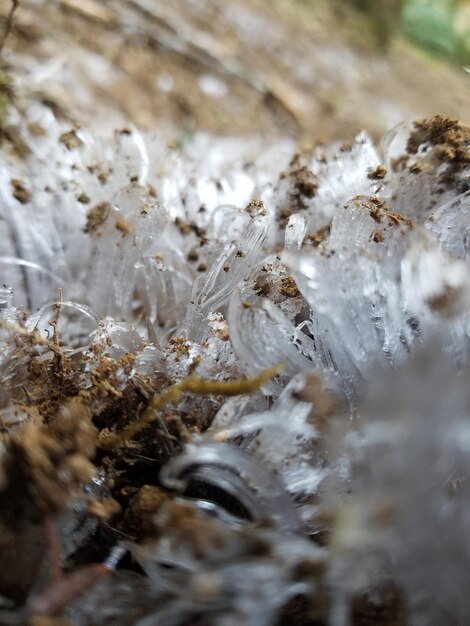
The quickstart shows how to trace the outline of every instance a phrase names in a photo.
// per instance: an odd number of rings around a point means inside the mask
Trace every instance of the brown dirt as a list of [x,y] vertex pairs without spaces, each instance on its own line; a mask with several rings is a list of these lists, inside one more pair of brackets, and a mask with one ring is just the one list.
[[280,293],[288,298],[294,298],[300,295],[300,293],[296,283],[292,276],[288,276],[281,279],[281,283],[279,289]]
[[[29,0],[23,0],[16,14],[11,34],[6,42],[4,54],[14,78],[14,93],[19,102],[32,97],[46,103],[56,114],[79,124],[105,125],[134,123],[143,128],[159,126],[178,143],[196,129],[233,134],[259,132],[272,136],[289,135],[301,138],[306,143],[349,137],[359,128],[367,128],[375,137],[403,119],[432,115],[440,111],[464,119],[468,116],[469,80],[465,72],[429,58],[399,37],[392,38],[387,52],[379,54],[367,23],[344,3],[294,0],[240,0],[229,5],[211,0],[199,4],[179,0],[169,3],[157,3],[148,11],[132,0],[121,0],[103,4],[95,0],[68,0],[39,6]],[[44,80],[32,82],[25,71],[28,66],[52,69]],[[5,0],[1,4],[5,15],[10,4]],[[64,66],[59,72],[51,68],[58,63]]]
[[24,183],[20,180],[16,179],[11,179],[10,183],[12,190],[12,196],[22,204],[26,204],[30,202],[32,196],[30,191],[26,187]]
[[380,180],[386,177],[387,171],[386,167],[380,164],[377,168],[368,174],[368,178],[372,179],[373,180],[377,179]]
[[409,138],[407,145],[407,152],[414,156],[422,144],[429,143],[433,148],[433,155],[439,162],[447,166],[442,176],[442,182],[449,184],[453,183],[458,173],[466,169],[470,163],[469,149],[470,143],[470,126],[466,126],[457,120],[439,114],[429,119],[414,122],[414,129]]
[[111,205],[107,202],[102,202],[89,210],[87,214],[87,220],[84,231],[87,233],[98,232],[101,227],[106,221],[111,209]]
[[303,246],[310,245],[313,247],[317,247],[321,245],[328,237],[330,233],[330,225],[328,224],[317,231],[307,234]]

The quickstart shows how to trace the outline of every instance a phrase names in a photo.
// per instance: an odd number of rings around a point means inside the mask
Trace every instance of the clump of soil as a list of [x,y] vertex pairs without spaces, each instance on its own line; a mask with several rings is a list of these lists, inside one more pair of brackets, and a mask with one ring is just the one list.
[[454,183],[458,174],[467,168],[470,164],[470,127],[465,125],[455,119],[439,114],[431,118],[414,122],[414,130],[410,135],[407,144],[407,152],[411,155],[416,155],[421,146],[428,144],[433,147],[433,154],[439,163],[445,164],[446,168],[441,178],[442,182],[450,185]]
[[20,180],[16,179],[12,179],[10,182],[12,190],[12,196],[22,204],[26,204],[29,203],[32,197],[31,193],[26,187],[24,183]]
[[328,239],[330,232],[331,228],[330,224],[329,224],[314,232],[307,234],[305,240],[304,245],[306,244],[310,245],[315,248],[319,247],[322,243]]
[[[134,370],[136,355],[129,352],[112,358],[106,352],[114,347],[110,335],[98,335],[87,350],[68,356],[61,346],[57,323],[62,309],[57,304],[55,319],[49,322],[55,331],[51,339],[43,339],[37,331],[30,332],[19,323],[13,325],[18,373],[8,392],[18,414],[17,422],[2,420],[0,437],[5,449],[0,477],[0,563],[9,574],[0,578],[0,593],[20,607],[35,596],[38,579],[47,596],[48,585],[54,584],[53,571],[60,573],[61,549],[57,533],[51,530],[72,505],[82,507],[85,518],[96,523],[94,531],[86,533],[82,538],[68,537],[64,545],[69,554],[62,564],[73,574],[77,567],[96,564],[105,559],[111,548],[124,538],[140,544],[158,535],[154,517],[172,496],[159,482],[159,468],[179,452],[190,433],[201,432],[209,426],[220,404],[217,397],[253,392],[271,376],[237,381],[212,381],[190,376],[179,382],[158,371],[151,376],[136,374]],[[174,337],[168,344],[168,352],[179,362],[189,354],[190,345],[183,337]],[[174,521],[180,526],[173,531],[186,532],[186,517],[178,515]],[[206,516],[202,516],[199,525],[201,538],[209,535],[205,526]],[[208,393],[216,397],[205,406],[196,396],[207,400]],[[47,572],[37,579],[45,561],[49,563]],[[134,432],[128,428],[140,424]],[[23,575],[22,568],[28,569],[28,575]],[[151,420],[142,420],[149,413]]]
[[[103,524],[95,534],[88,537],[75,556],[70,557],[68,567],[98,560],[103,557],[102,542],[110,546],[125,535],[140,541],[151,532],[153,516],[167,495],[158,485],[158,468],[180,449],[184,424],[173,426],[182,419],[176,413],[166,424],[164,415],[159,427],[145,430],[133,442],[113,449],[100,450],[101,433],[118,431],[137,419],[155,393],[169,384],[164,375],[154,377],[152,381],[131,374],[135,356],[130,353],[114,360],[104,354],[105,345],[93,345],[90,351],[71,358],[64,356],[57,334],[52,342],[43,340],[53,355],[44,354],[45,347],[34,346],[38,334],[25,332],[15,337],[18,353],[27,355],[27,365],[20,373],[24,378],[22,386],[12,386],[10,393],[14,395],[20,422],[12,426],[2,425],[1,437],[6,449],[0,477],[0,525],[3,556],[0,563],[8,564],[22,545],[27,546],[28,557],[23,558],[33,575],[25,576],[15,570],[6,577],[0,577],[0,592],[16,601],[23,600],[34,580],[34,575],[44,555],[50,548],[43,524],[65,511],[72,501],[82,501],[91,517]],[[84,490],[98,476],[104,476],[102,488],[95,494]],[[122,387],[123,372],[129,383]]]
[[105,223],[109,215],[111,210],[111,206],[109,202],[102,202],[89,210],[87,214],[87,221],[85,227],[84,232],[89,233],[94,232],[98,232],[103,224]]
[[279,289],[280,293],[288,298],[294,298],[300,295],[300,292],[294,279],[292,276],[288,276],[281,279],[281,284]]

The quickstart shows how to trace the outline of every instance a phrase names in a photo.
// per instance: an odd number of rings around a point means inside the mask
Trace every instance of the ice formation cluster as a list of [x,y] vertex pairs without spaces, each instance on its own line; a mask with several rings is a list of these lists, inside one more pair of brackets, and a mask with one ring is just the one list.
[[[170,147],[157,137],[122,128],[109,140],[59,124],[48,110],[36,106],[25,119],[11,120],[19,139],[0,153],[0,338],[2,345],[0,360],[0,511],[2,568],[0,624],[64,614],[72,625],[95,626],[330,624],[462,625],[470,623],[469,572],[470,367],[470,129],[442,116],[394,129],[378,149],[364,133],[351,142],[292,156],[291,145],[198,136],[184,147]],[[78,569],[103,560],[114,544],[128,551],[115,572],[82,589],[74,581]],[[54,604],[63,589],[51,579],[52,547],[43,529],[52,522],[58,533],[64,589],[78,588],[66,602]]]

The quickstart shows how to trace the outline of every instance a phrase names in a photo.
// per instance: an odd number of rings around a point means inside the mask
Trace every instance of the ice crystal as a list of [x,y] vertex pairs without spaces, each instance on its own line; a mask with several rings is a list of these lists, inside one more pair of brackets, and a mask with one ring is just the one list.
[[345,454],[350,465],[348,476],[350,496],[342,497],[333,542],[337,548],[331,572],[335,584],[345,594],[357,592],[356,584],[363,589],[376,586],[382,581],[395,581],[409,606],[409,621],[414,624],[464,624],[469,620],[470,610],[465,589],[465,575],[470,563],[470,556],[466,526],[468,511],[468,474],[469,470],[468,419],[470,406],[468,391],[468,369],[457,374],[455,365],[444,356],[441,345],[432,344],[408,365],[386,382],[377,373],[370,395],[361,412],[361,425],[345,436],[338,460]]
[[[36,545],[42,524],[52,517],[59,530],[63,567],[107,559],[98,539],[102,532],[107,546],[119,542],[132,556],[86,594],[59,607],[77,625],[225,624],[326,623],[341,626],[376,609],[371,593],[389,614],[405,610],[410,624],[468,623],[470,614],[464,583],[470,563],[466,536],[468,459],[469,275],[468,236],[469,129],[440,115],[394,131],[379,150],[363,132],[353,142],[290,157],[291,145],[262,146],[260,141],[198,137],[178,150],[134,129],[121,129],[110,139],[65,126],[38,105],[27,112],[29,124],[14,118],[28,153],[20,157],[5,148],[0,155],[0,263],[3,273],[0,294],[1,381],[0,522],[9,547],[0,562],[12,566],[11,548]],[[0,579],[0,595],[16,604],[5,619],[11,624],[34,606],[52,607],[40,551],[30,557],[34,584],[13,567],[8,585]],[[23,519],[15,535],[14,515]]]

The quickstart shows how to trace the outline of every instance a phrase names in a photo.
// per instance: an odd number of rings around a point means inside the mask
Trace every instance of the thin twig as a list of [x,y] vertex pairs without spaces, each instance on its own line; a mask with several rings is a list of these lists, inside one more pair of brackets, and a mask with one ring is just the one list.
[[263,370],[258,376],[245,379],[228,381],[204,380],[196,375],[191,375],[180,382],[170,386],[161,394],[154,397],[147,408],[139,419],[125,427],[122,432],[111,435],[101,442],[101,447],[108,449],[114,448],[133,438],[147,426],[159,418],[158,410],[165,405],[177,402],[183,393],[187,392],[197,395],[218,395],[228,397],[252,393],[264,385],[272,378],[281,372],[284,364]]
[[10,10],[6,18],[5,23],[4,31],[2,36],[0,40],[0,55],[2,54],[5,43],[11,31],[13,23],[14,15],[19,5],[19,0],[12,0]]

